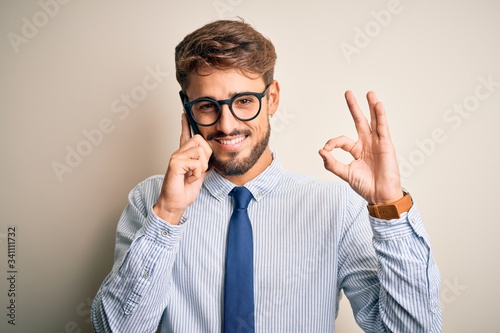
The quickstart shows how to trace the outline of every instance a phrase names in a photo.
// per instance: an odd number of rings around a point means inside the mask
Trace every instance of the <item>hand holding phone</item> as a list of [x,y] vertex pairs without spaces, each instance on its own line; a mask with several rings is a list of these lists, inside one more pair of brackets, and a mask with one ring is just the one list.
[[206,140],[202,137],[198,135],[192,136],[187,114],[182,114],[182,127],[179,148],[174,152],[170,158],[160,194],[156,203],[153,209],[157,216],[171,224],[178,224],[186,208],[195,200],[199,193],[204,179],[209,173],[209,160],[212,153],[212,149]]

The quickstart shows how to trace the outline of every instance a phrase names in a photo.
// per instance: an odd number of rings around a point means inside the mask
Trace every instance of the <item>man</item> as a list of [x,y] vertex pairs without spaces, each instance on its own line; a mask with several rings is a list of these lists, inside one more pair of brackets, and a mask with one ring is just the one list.
[[[223,20],[208,24],[185,37],[176,48],[176,71],[185,110],[179,149],[172,154],[165,176],[150,177],[131,191],[128,204],[118,224],[114,267],[102,284],[92,306],[92,320],[96,332],[155,332],[160,325],[162,332],[333,332],[341,290],[349,299],[358,324],[366,332],[440,332],[441,314],[439,306],[439,275],[421,219],[410,195],[402,190],[395,152],[390,137],[383,106],[372,91],[367,94],[371,123],[364,117],[352,93],[348,91],[345,96],[359,136],[357,141],[343,136],[329,140],[319,152],[326,169],[339,176],[350,185],[322,181],[282,169],[276,154],[269,147],[270,119],[279,107],[280,86],[273,76],[276,55],[272,43],[244,22]],[[347,151],[355,158],[348,166],[336,161],[330,152],[337,148]],[[243,191],[247,197],[247,204],[235,203]],[[189,124],[199,134],[191,136]]]

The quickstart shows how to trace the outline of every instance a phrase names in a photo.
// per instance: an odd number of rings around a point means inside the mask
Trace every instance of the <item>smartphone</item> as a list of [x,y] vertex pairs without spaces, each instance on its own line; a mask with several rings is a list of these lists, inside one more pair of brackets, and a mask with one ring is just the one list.
[[[198,129],[198,126],[194,119],[192,118],[191,114],[186,111],[184,107],[184,112],[185,112],[190,126],[191,128],[191,137],[197,134],[201,134],[200,133]],[[186,103],[186,99],[187,99],[186,95],[182,91],[179,91],[179,95],[181,99],[182,104]]]
[[198,126],[190,114],[184,110],[185,114],[186,113],[189,124],[191,128],[191,137],[197,134],[201,134],[200,133],[198,129]]

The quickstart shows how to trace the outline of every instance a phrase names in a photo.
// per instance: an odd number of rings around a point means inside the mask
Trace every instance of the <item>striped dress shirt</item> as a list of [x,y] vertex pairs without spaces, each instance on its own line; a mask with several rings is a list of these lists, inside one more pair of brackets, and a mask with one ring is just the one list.
[[[415,205],[398,219],[388,221],[369,217],[366,207],[367,203],[345,183],[330,182],[284,170],[274,154],[274,161],[265,171],[245,185],[254,196],[247,209],[253,227],[254,247],[255,333],[335,332],[335,320],[342,291],[348,297],[357,322],[365,332],[441,332],[441,320],[439,298],[439,272],[433,257],[430,243]],[[195,202],[187,208],[178,226],[171,225],[154,214],[152,208],[158,198],[164,176],[150,177],[136,186],[129,194],[129,202],[118,222],[114,264],[111,272],[104,280],[93,302],[91,317],[95,332],[156,332],[160,325],[162,333],[214,333],[222,331],[225,254],[227,228],[233,208],[232,198],[228,195],[234,184],[212,171],[207,177]],[[241,321],[241,332],[246,332],[246,321]]]

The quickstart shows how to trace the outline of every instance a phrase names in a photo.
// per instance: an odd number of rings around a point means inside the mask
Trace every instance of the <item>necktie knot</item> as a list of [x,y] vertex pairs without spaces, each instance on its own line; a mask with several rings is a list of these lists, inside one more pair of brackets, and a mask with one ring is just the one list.
[[232,195],[234,199],[234,209],[247,209],[248,205],[252,198],[253,197],[250,191],[246,188],[242,186],[237,186],[239,187],[234,187],[232,191]]

